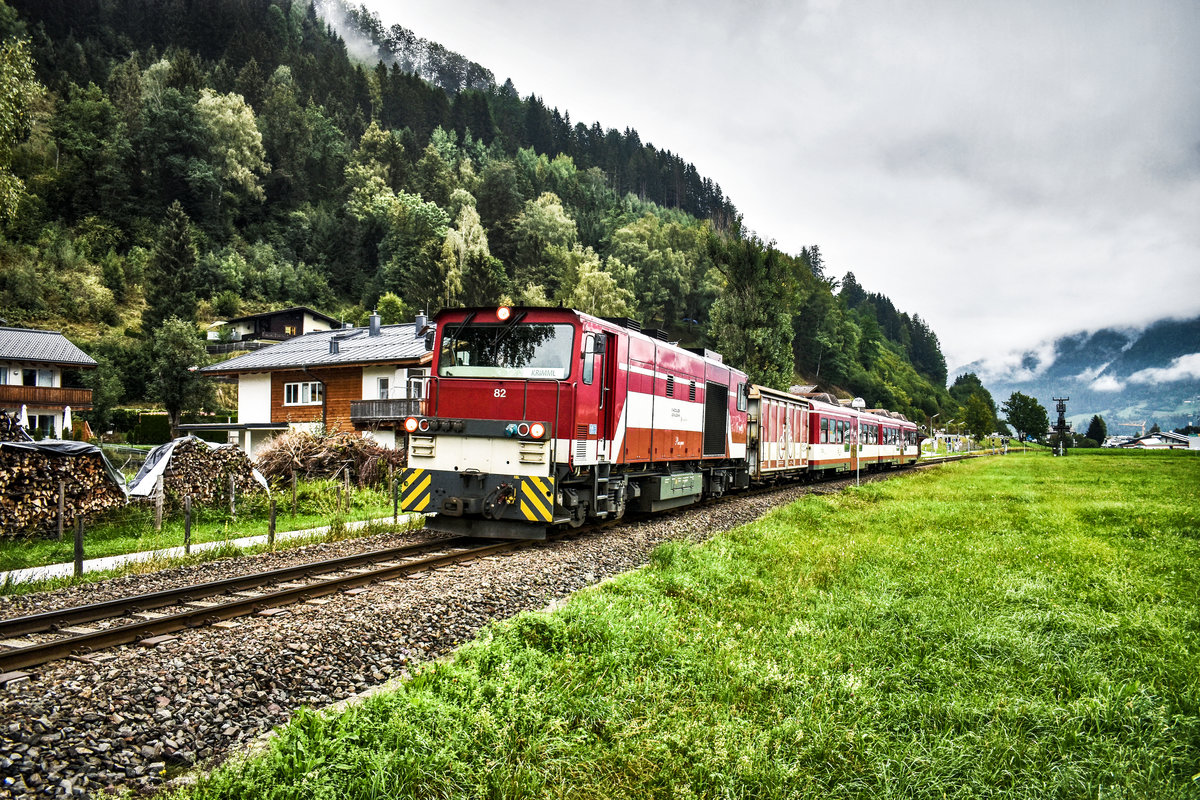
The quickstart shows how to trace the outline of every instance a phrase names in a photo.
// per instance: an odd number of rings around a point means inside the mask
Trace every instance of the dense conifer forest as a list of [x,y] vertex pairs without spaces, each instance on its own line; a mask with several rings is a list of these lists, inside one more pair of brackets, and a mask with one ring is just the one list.
[[917,418],[960,406],[946,391],[946,366],[936,336],[919,316],[898,311],[888,298],[829,274],[817,244],[790,255],[749,231],[717,182],[675,153],[641,141],[636,130],[587,125],[494,78],[489,70],[395,25],[387,30],[371,12],[329,0],[317,6],[293,0],[7,0],[0,0],[0,71],[6,95],[0,105],[0,314],[10,324],[61,329],[102,364],[83,379],[93,386],[99,416],[116,404],[154,401],[163,376],[154,374],[155,345],[171,316],[196,325],[275,307],[303,304],[357,323],[375,307],[392,323],[447,306],[508,303],[568,305],[601,315],[634,317],[688,346],[707,345],[763,383],[784,388],[800,382],[848,392]]

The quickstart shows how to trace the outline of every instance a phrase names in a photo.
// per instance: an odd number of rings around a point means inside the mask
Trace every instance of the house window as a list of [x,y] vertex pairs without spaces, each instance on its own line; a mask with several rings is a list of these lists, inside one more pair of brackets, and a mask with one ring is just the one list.
[[380,377],[377,379],[378,393],[378,399],[388,399],[390,395],[390,378],[386,377]]
[[409,369],[407,385],[408,387],[408,399],[424,399],[424,389],[425,383],[428,377],[428,370],[424,369]]
[[8,382],[8,376],[9,370],[7,365],[0,365],[0,385],[6,385]]
[[295,325],[284,325],[284,331],[285,335],[290,336],[295,336],[297,332],[297,329]]
[[323,385],[319,382],[301,382],[299,383],[285,383],[284,388],[284,405],[313,405],[320,404],[323,399]]

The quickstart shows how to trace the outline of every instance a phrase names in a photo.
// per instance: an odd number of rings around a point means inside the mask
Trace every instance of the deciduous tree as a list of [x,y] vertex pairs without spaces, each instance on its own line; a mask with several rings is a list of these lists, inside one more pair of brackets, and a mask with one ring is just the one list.
[[1008,401],[1002,404],[1002,409],[1006,416],[1007,421],[1017,432],[1020,438],[1031,435],[1035,438],[1042,438],[1049,429],[1049,419],[1046,409],[1034,398],[1019,392],[1013,392]]
[[211,384],[195,370],[204,364],[205,348],[194,324],[176,317],[168,317],[154,333],[150,347],[151,375],[149,390],[152,397],[163,404],[167,412],[172,437],[177,436],[182,412],[198,409],[211,402],[212,395]]

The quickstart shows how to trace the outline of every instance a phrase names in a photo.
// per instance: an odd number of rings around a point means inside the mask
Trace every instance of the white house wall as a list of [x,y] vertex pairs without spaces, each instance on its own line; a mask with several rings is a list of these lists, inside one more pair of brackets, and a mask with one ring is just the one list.
[[238,422],[243,423],[271,423],[271,377],[269,373],[253,373],[239,375],[238,404]]

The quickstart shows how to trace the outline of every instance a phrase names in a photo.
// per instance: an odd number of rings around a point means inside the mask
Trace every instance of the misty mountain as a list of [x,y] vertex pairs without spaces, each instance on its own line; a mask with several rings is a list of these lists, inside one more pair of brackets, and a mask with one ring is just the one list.
[[1094,413],[1103,416],[1112,434],[1137,432],[1133,427],[1122,427],[1117,423],[1146,421],[1147,428],[1156,422],[1164,429],[1180,427],[1200,419],[1200,317],[1187,320],[1163,319],[1141,330],[1107,328],[1091,332],[1078,332],[995,361],[978,361],[953,370],[952,375],[975,372],[1000,403],[1016,390],[1035,397],[1050,410],[1053,397],[1068,396],[1067,413],[1076,430],[1082,431]]

